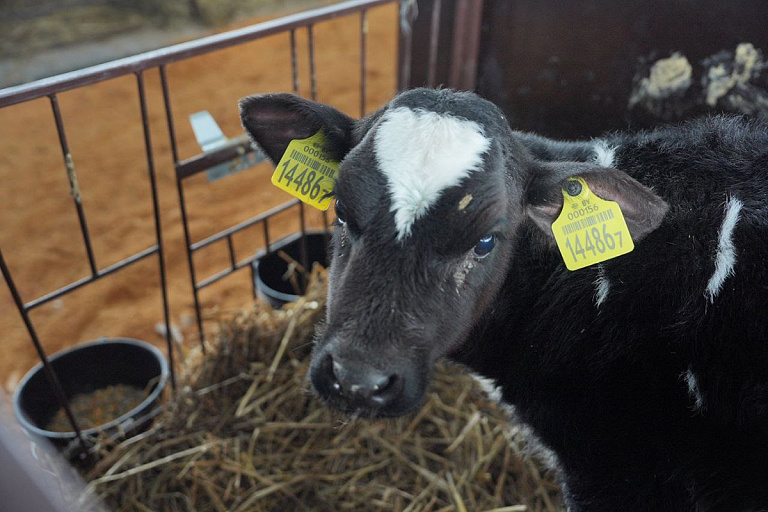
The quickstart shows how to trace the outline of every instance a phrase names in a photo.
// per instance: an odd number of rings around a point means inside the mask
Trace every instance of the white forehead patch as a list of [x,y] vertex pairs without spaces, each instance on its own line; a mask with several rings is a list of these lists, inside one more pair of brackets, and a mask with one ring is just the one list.
[[413,223],[427,212],[437,200],[444,189],[457,185],[473,171],[481,169],[483,154],[490,148],[490,140],[485,136],[481,127],[475,122],[437,113],[400,107],[385,113],[375,135],[374,144],[375,155],[380,168],[388,180],[389,189],[399,241],[410,235]]

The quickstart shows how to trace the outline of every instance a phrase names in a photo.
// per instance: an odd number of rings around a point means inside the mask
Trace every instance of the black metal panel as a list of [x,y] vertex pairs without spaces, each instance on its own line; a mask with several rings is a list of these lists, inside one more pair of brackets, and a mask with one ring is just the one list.
[[[433,31],[433,12],[436,6],[436,0],[418,0],[418,15],[413,24],[412,48],[410,72],[410,79],[406,85],[407,87],[438,86],[447,85],[450,77],[451,60],[455,7],[456,0],[439,0],[439,22]],[[434,59],[433,80],[430,84],[430,48],[436,48],[436,59]]]
[[[726,101],[719,101],[713,109],[707,106],[705,81],[715,59],[721,58],[730,63],[737,45],[747,42],[768,53],[768,2],[757,0],[722,1],[714,0],[645,0],[641,1],[579,0],[560,2],[549,0],[485,0],[477,86],[478,92],[503,108],[514,127],[556,137],[591,137],[607,130],[644,126],[690,117],[707,111],[738,110]],[[650,106],[638,101],[630,108],[630,96],[643,77],[647,77],[654,62],[671,56],[676,51],[690,63],[690,85]]]

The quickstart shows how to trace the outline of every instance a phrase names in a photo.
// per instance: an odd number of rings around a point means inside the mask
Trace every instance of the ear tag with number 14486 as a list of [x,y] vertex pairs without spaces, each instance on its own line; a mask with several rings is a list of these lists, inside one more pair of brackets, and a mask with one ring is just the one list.
[[339,167],[339,162],[334,161],[326,150],[326,140],[323,131],[319,131],[309,138],[292,140],[288,146],[276,168],[271,180],[274,185],[317,209],[324,211],[329,208]]
[[619,205],[615,202],[602,199],[592,192],[583,178],[569,178],[569,185],[562,190],[564,201],[562,211],[551,227],[557,244],[567,268],[573,271],[629,253],[635,248]]

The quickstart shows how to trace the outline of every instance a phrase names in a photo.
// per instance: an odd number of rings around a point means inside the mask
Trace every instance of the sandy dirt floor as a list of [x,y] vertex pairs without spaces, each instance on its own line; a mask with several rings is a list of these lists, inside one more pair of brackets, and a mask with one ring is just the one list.
[[[0,110],[0,246],[23,298],[26,302],[90,274],[49,101],[45,98]],[[60,94],[59,100],[77,173],[98,268],[105,268],[154,244],[154,223],[135,77],[131,75]],[[190,113],[208,109],[229,138],[243,134],[236,107],[238,98],[255,93],[291,90],[290,43],[287,33],[169,65],[168,70],[174,117],[182,159],[200,153],[188,120]],[[163,319],[157,258],[152,257],[33,311],[32,319],[46,351],[51,354],[65,347],[104,336],[140,338],[164,348],[164,339],[154,328]],[[158,71],[145,73],[159,191],[172,323],[180,327],[187,343],[197,343],[192,296]],[[192,240],[198,240],[286,201],[290,197],[268,184],[272,169],[268,163],[209,184],[201,174],[185,182]],[[318,99],[355,116],[360,116],[359,15],[352,15],[315,26]],[[373,110],[392,96],[396,89],[397,13],[394,5],[371,10],[368,15],[367,111]],[[0,362],[0,384],[10,390],[38,359],[6,285],[0,284],[0,331],[3,335]],[[201,292],[202,306],[208,316],[247,305],[252,301],[249,271],[243,269]],[[199,279],[225,269],[228,259],[224,243],[195,255]],[[298,30],[300,93],[310,96],[306,30]],[[262,245],[259,225],[234,239],[238,257],[243,259]],[[297,210],[290,210],[272,228],[273,236],[298,230]],[[319,227],[323,218],[313,213],[310,222]]]

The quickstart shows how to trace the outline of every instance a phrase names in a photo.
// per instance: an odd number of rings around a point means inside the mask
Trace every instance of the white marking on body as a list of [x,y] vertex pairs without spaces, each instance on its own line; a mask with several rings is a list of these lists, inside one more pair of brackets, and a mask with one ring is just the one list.
[[410,235],[414,222],[425,214],[439,198],[442,191],[458,184],[472,172],[482,169],[483,155],[490,147],[491,141],[485,135],[480,125],[475,122],[432,112],[401,107],[385,112],[375,135],[374,150],[380,169],[387,178],[399,241]]
[[605,274],[604,266],[600,265],[598,267],[598,275],[594,282],[595,288],[596,288],[595,295],[595,303],[597,307],[600,307],[602,303],[606,300],[610,290],[610,282]]
[[539,460],[544,466],[553,471],[560,471],[561,465],[558,457],[555,452],[545,445],[535,433],[532,428],[520,420],[514,406],[504,401],[501,387],[492,379],[470,372],[469,374],[479,385],[489,398],[497,404],[507,417],[511,424],[506,432],[509,441],[514,442],[518,440],[524,442],[526,454]]
[[492,379],[487,378],[474,373],[469,373],[470,376],[478,383],[481,388],[488,396],[491,400],[497,403],[501,403],[502,397],[501,387],[497,385],[495,381]]
[[736,261],[736,253],[733,241],[733,232],[738,222],[743,204],[739,199],[732,197],[726,201],[724,218],[719,232],[717,253],[714,260],[715,266],[715,271],[708,281],[704,296],[712,303],[721,290],[726,279],[733,274]]
[[593,162],[603,167],[613,167],[615,164],[615,153],[618,148],[610,145],[605,140],[596,140],[594,143],[594,149]]
[[687,385],[688,389],[688,393],[691,398],[695,400],[694,410],[698,411],[702,411],[704,406],[704,400],[699,387],[697,377],[690,368],[684,373],[684,379]]

